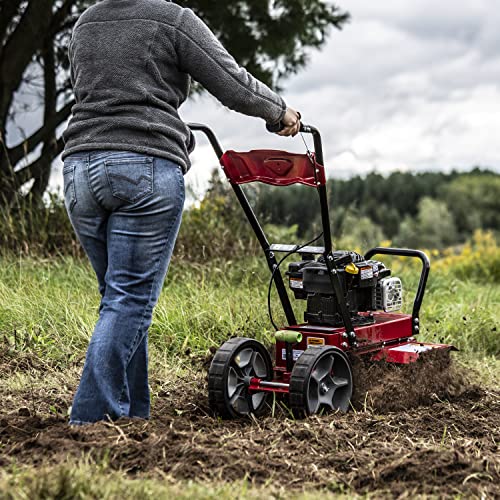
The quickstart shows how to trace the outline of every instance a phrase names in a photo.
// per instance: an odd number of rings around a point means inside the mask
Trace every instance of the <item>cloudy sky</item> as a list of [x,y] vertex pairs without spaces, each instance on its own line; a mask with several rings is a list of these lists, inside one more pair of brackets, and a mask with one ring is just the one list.
[[[343,177],[375,171],[384,173],[398,169],[412,171],[466,169],[478,164],[500,171],[500,0],[406,0],[375,2],[368,0],[337,0],[337,4],[350,11],[353,20],[341,32],[334,30],[322,52],[313,52],[307,70],[285,82],[284,97],[289,104],[302,112],[304,121],[318,126],[324,135],[326,161],[330,177]],[[209,96],[201,96],[186,104],[180,111],[186,121],[205,122],[215,130],[225,148],[244,150],[263,147],[304,151],[301,139],[282,139],[266,133],[260,120],[245,117],[225,109]],[[188,184],[198,192],[202,192],[213,166],[217,163],[209,146],[201,137],[193,157],[193,167],[187,177]],[[53,174],[52,186],[60,185],[61,175],[59,166]]]

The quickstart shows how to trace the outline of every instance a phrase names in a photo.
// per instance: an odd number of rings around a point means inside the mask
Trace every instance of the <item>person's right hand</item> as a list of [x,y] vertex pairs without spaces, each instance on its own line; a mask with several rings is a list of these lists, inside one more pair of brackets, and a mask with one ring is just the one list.
[[286,113],[282,121],[285,127],[285,128],[278,132],[278,135],[283,136],[290,136],[294,137],[299,133],[301,125],[300,121],[301,117],[300,113],[291,108],[287,108]]

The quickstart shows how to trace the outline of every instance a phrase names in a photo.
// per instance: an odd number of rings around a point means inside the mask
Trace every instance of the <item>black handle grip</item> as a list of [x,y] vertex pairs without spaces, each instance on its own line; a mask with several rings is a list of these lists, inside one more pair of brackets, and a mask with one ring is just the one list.
[[278,133],[284,129],[285,127],[284,123],[281,121],[275,124],[266,124],[266,128],[268,132],[274,133]]
[[[282,131],[282,130],[286,128],[285,124],[281,121],[275,124],[266,124],[266,128],[269,132],[274,133],[278,133]],[[302,118],[301,113],[297,111],[300,121]],[[301,129],[300,131],[302,132],[303,125],[301,123]]]

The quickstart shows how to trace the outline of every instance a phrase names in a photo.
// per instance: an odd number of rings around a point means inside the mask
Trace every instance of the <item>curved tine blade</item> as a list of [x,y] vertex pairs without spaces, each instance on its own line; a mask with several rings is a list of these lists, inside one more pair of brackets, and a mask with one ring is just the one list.
[[238,387],[238,386],[242,384],[241,377],[237,372],[235,368],[231,366],[229,369],[228,377],[227,382],[228,390],[228,394],[229,398],[231,398]]
[[244,349],[238,353],[234,360],[235,364],[239,367],[237,368],[243,369],[249,365],[252,361],[253,355],[255,351],[250,348],[246,348],[248,349]]
[[320,405],[320,400],[321,398],[319,388],[319,382],[315,379],[311,377],[309,381],[308,394],[308,399],[307,404],[310,414],[315,414],[318,412]]
[[331,374],[333,368],[334,360],[333,354],[329,356],[326,356],[317,364],[312,373],[311,376],[313,378],[318,382],[320,382],[326,377]]
[[242,398],[242,394],[244,387],[244,383],[239,383],[235,388],[234,392],[230,398],[229,402],[232,406],[236,403],[238,399]]
[[267,368],[264,360],[262,356],[259,352],[255,351],[252,360],[252,366],[255,376],[259,378],[263,378],[267,376],[268,375],[267,370]]

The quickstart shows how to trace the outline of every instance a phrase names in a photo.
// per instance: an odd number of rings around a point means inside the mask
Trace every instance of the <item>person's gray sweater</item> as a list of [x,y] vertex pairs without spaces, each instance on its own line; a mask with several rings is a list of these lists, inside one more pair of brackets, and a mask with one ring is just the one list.
[[192,11],[165,0],[103,0],[86,10],[75,25],[69,48],[71,75],[76,101],[72,111],[72,117],[64,134],[65,147],[62,158],[74,153],[95,150],[124,150],[164,157],[180,165],[185,173],[190,167],[189,154],[195,146],[192,135],[179,116],[178,109],[188,96],[191,77],[201,84],[227,107],[250,116],[260,117],[270,124],[279,123],[287,110],[283,99],[253,77],[232,58],[205,24]]

